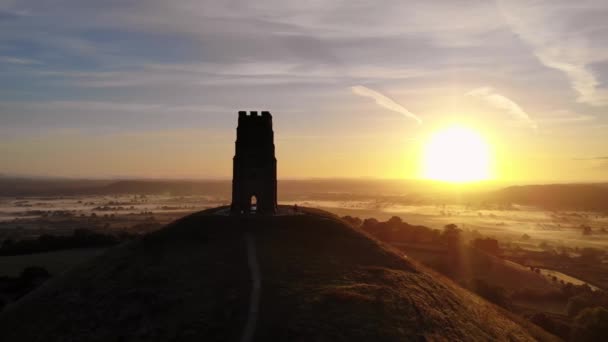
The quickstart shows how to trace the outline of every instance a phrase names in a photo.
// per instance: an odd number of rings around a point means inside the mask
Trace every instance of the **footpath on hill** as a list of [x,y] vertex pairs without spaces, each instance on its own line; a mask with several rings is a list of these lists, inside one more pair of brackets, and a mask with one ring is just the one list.
[[[61,341],[65,340],[110,341],[118,340],[139,341],[241,341],[245,335],[256,341],[303,341],[340,340],[409,341],[413,339],[531,341],[535,339],[550,340],[550,336],[513,322],[492,305],[441,277],[415,264],[329,214],[319,211],[309,211],[305,214],[270,217],[239,217],[212,215],[211,210],[186,217],[140,240],[118,247],[62,276],[52,280],[0,314],[0,341]],[[259,278],[252,276],[258,267]],[[252,250],[257,263],[252,264]]]

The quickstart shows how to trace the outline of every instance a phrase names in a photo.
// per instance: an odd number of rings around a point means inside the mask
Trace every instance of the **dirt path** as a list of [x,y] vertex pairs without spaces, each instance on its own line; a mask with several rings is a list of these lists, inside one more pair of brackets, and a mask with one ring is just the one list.
[[252,342],[255,331],[259,309],[261,286],[261,280],[254,237],[251,233],[246,233],[245,238],[247,250],[248,263],[252,281],[252,289],[250,299],[248,318],[241,338],[241,342]]

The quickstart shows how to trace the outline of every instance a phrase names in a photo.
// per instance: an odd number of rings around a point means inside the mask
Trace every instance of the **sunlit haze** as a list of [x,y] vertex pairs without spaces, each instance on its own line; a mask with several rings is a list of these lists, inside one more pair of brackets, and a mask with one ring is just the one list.
[[[268,110],[273,113],[279,178],[376,178],[405,179],[428,178],[452,181],[490,180],[516,183],[608,181],[608,89],[608,26],[606,1],[404,1],[373,2],[311,1],[297,2],[275,1],[92,1],[66,0],[51,4],[43,1],[0,1],[0,175],[94,178],[231,178],[237,110]],[[454,123],[473,131],[458,139],[440,134]]]
[[490,166],[490,150],[484,140],[475,132],[468,128],[457,126],[453,126],[437,132],[431,136],[424,150],[423,168],[422,177],[435,180],[455,182],[467,182],[485,180],[491,179]]

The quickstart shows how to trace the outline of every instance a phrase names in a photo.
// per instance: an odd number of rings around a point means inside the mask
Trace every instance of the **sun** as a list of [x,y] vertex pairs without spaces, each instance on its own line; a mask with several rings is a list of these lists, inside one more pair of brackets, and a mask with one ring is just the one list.
[[469,128],[460,126],[452,126],[435,133],[430,138],[424,149],[422,169],[422,177],[429,179],[452,182],[468,182],[486,180],[491,177],[490,170],[490,154],[488,145],[484,140],[481,135]]

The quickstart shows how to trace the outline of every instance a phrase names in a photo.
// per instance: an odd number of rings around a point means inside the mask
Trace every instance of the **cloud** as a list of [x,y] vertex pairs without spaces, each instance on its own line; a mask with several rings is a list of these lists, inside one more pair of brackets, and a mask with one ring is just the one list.
[[372,98],[380,106],[395,112],[402,114],[407,117],[414,120],[420,125],[423,121],[416,115],[412,113],[402,106],[386,96],[376,91],[371,89],[364,86],[359,85],[351,87],[353,93],[360,96]]
[[0,112],[7,115],[2,117],[2,124],[0,128],[0,135],[14,131],[21,131],[38,132],[47,130],[68,129],[79,129],[90,128],[95,131],[123,131],[127,130],[136,131],[155,129],[159,127],[192,127],[211,126],[208,122],[210,116],[220,117],[235,112],[233,107],[200,103],[177,104],[144,102],[146,103],[107,101],[78,101],[6,102],[0,102]]
[[491,106],[505,111],[510,114],[519,121],[525,122],[535,129],[537,128],[537,124],[530,117],[517,103],[507,97],[496,92],[490,87],[482,87],[471,90],[465,96],[472,96],[481,99]]
[[572,158],[572,160],[577,161],[584,165],[587,165],[589,168],[597,170],[608,170],[608,156],[597,156],[595,157],[584,157]]
[[544,125],[557,124],[567,124],[569,125],[577,123],[587,123],[596,120],[596,116],[590,115],[577,113],[569,110],[562,109],[560,110],[556,110],[552,112],[548,115],[536,118],[536,121]]
[[[76,0],[62,0],[62,6],[54,6],[35,0],[0,3],[0,11],[20,14],[4,22],[0,35],[0,56],[9,56],[11,64],[38,60],[43,64],[9,68],[0,75],[0,84],[6,86],[17,78],[21,85],[5,96],[7,101],[27,99],[63,99],[120,102],[126,98],[138,103],[208,103],[229,106],[235,102],[251,104],[271,102],[289,108],[308,102],[311,97],[320,97],[359,84],[385,84],[402,92],[420,91],[421,111],[434,104],[429,98],[439,98],[455,86],[454,79],[464,84],[490,78],[517,88],[524,76],[535,77],[534,84],[524,84],[522,91],[529,87],[543,95],[557,96],[562,100],[561,92],[570,92],[569,83],[555,84],[555,77],[562,74],[542,66],[512,32],[493,2],[465,0],[466,4],[449,1],[410,1],[405,7],[401,1],[391,0],[380,6],[370,3],[359,3],[355,6],[336,0],[292,3],[274,0],[251,4],[242,0],[223,2],[203,0],[175,0],[169,5],[163,0],[97,2],[93,5]],[[381,105],[420,122],[419,118],[381,94],[361,88],[356,94],[372,98]],[[315,103],[344,108],[343,98],[333,97]],[[11,115],[25,119],[18,107]],[[590,41],[590,46],[602,47],[601,41]],[[558,117],[555,121],[576,120]],[[534,118],[542,125],[541,117]]]
[[41,64],[41,62],[31,59],[25,58],[21,58],[6,56],[0,56],[0,63],[16,64],[23,65],[28,65]]
[[[589,2],[584,3],[562,2],[538,2],[507,0],[498,0],[498,7],[512,31],[520,37],[522,41],[532,48],[534,54],[544,66],[564,72],[569,81],[571,86],[578,94],[577,101],[596,106],[608,105],[608,91],[599,88],[601,82],[590,67],[591,64],[608,60],[608,51],[600,41],[595,43],[592,34],[606,34],[607,28],[605,24],[594,23],[594,14],[605,10],[605,4]],[[589,19],[583,22],[570,26],[577,17]]]
[[599,156],[601,157],[596,157],[578,158],[573,158],[573,160],[577,160],[581,161],[583,160],[592,161],[596,161],[600,160],[600,161],[604,160],[608,160],[608,156]]

